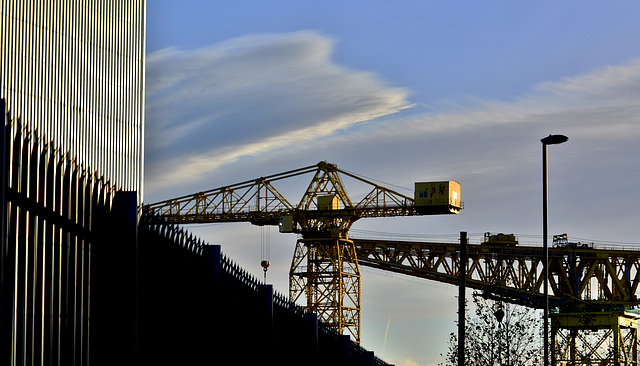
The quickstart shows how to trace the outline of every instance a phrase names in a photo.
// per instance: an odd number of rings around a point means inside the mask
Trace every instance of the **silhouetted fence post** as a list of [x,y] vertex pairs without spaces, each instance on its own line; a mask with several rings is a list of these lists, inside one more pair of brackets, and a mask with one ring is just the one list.
[[349,335],[339,335],[338,338],[340,352],[338,354],[341,359],[339,360],[338,365],[349,365],[351,361],[351,341]]
[[304,316],[305,327],[307,344],[309,345],[308,352],[311,358],[318,358],[318,319],[317,314],[313,313],[305,313]]
[[222,265],[221,250],[221,245],[205,245],[203,248],[203,256],[211,263],[212,267],[212,278],[215,284],[221,284]]
[[259,322],[260,320],[259,328],[261,328],[261,333],[264,341],[263,343],[265,355],[271,348],[273,340],[273,285],[258,285],[258,291],[260,298],[260,311]]

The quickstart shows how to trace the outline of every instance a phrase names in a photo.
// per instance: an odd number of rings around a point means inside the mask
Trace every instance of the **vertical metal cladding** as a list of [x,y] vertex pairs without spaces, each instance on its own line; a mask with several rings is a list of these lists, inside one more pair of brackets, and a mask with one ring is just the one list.
[[45,138],[55,141],[61,149],[77,159],[77,164],[99,172],[120,189],[137,191],[140,203],[142,196],[143,166],[145,28],[145,0],[71,1],[1,0],[0,29],[1,60],[0,79],[0,98],[5,99],[9,113]]

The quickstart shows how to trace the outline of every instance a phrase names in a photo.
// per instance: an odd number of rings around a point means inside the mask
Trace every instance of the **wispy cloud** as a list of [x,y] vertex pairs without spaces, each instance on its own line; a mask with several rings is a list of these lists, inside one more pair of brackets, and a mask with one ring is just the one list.
[[[602,137],[605,131],[607,136],[627,136],[640,134],[640,92],[640,60],[625,65],[611,66],[583,75],[542,83],[529,92],[520,97],[509,101],[475,100],[473,107],[460,106],[439,114],[422,114],[396,120],[390,124],[375,126],[379,134],[387,136],[394,135],[420,136],[427,134],[455,132],[462,129],[483,128],[499,125],[506,125],[546,123],[556,121],[582,135]],[[376,132],[369,129],[367,133]]]
[[585,75],[564,78],[563,80],[557,81],[551,81],[543,83],[537,87],[537,91],[547,92],[553,95],[560,96],[572,96],[576,95],[584,97],[590,95],[598,97],[593,100],[597,100],[604,96],[609,96],[605,100],[618,99],[627,100],[631,98],[637,99],[638,93],[638,86],[640,83],[640,60],[636,60],[624,65],[620,65],[608,66]]
[[354,125],[388,115],[410,107],[405,89],[390,86],[373,73],[354,71],[335,64],[331,58],[335,42],[330,38],[315,32],[298,32],[289,34],[273,34],[249,36],[194,50],[165,49],[149,55],[147,69],[147,130],[148,190],[181,182],[197,180],[210,173],[222,165],[231,163],[244,156],[252,156],[292,146],[301,146],[348,129]]

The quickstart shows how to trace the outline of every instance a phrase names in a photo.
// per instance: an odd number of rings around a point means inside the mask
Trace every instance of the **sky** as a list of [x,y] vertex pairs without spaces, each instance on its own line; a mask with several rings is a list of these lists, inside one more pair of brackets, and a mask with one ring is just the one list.
[[[466,230],[474,243],[486,232],[516,233],[522,243],[534,245],[542,243],[542,185],[541,138],[553,133],[568,135],[568,143],[549,147],[549,234],[568,233],[570,239],[611,246],[640,248],[638,217],[640,160],[640,3],[629,1],[334,1],[186,1],[150,0],[147,5],[145,202],[151,203],[327,161],[411,196],[414,182],[452,180],[460,182],[464,209],[459,215],[364,219],[353,225],[351,236],[455,239]],[[457,291],[455,287],[362,267],[362,345],[387,362],[402,366],[426,366],[442,363],[450,332],[456,332]],[[262,249],[268,242],[271,265],[267,275],[277,292],[288,293],[288,273],[297,236],[242,223],[189,226],[190,230],[212,243],[260,279]],[[346,188],[355,197],[361,190]]]

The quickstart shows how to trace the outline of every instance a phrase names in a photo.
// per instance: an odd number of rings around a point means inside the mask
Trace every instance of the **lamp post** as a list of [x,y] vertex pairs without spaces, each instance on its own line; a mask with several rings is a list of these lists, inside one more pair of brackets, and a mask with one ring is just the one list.
[[549,366],[549,299],[548,288],[549,270],[548,266],[549,262],[548,241],[548,195],[547,158],[547,145],[561,144],[568,141],[568,137],[563,135],[550,135],[541,139],[542,145],[543,175],[543,230],[544,264],[544,296],[545,300],[544,317],[544,365]]

